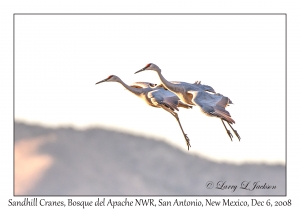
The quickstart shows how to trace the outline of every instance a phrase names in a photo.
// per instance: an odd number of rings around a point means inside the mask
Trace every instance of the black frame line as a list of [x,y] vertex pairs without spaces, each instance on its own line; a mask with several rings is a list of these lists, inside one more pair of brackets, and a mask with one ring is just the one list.
[[[13,16],[13,140],[14,138],[13,145],[13,193],[15,197],[77,197],[280,197],[287,196],[287,13],[14,13]],[[21,16],[22,15],[98,15],[159,15],[284,15],[285,17],[285,87],[285,148],[285,195],[15,195],[15,142],[15,25],[15,15]]]

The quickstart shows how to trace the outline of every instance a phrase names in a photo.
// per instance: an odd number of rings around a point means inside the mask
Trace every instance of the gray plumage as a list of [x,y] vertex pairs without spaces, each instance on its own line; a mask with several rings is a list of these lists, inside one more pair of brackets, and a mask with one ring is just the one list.
[[230,124],[235,123],[235,122],[230,115],[230,113],[224,108],[233,102],[228,98],[219,93],[216,93],[214,89],[210,86],[206,85],[201,85],[201,82],[197,81],[195,83],[179,82],[170,82],[164,78],[161,73],[161,69],[156,65],[152,63],[148,63],[144,68],[134,73],[136,73],[147,70],[151,70],[155,71],[158,75],[161,82],[162,86],[175,94],[180,98],[180,100],[186,104],[199,106],[202,112],[208,116],[212,116],[220,118],[231,140],[233,136],[224,124],[223,120],[225,120],[234,132],[238,139],[240,140],[240,137],[236,130],[234,130]]
[[230,123],[235,123],[235,122],[231,117],[230,113],[226,110],[225,109],[229,102],[229,98],[221,95],[215,94],[210,94],[203,91],[197,91],[191,90],[187,92],[193,95],[192,100],[192,102],[200,107],[201,111],[207,115],[208,116],[213,116],[218,117]]

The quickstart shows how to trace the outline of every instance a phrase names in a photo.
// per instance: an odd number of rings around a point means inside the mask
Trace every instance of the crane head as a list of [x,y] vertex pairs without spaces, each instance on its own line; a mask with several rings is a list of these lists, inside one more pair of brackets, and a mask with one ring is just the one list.
[[136,72],[135,73],[135,74],[145,70],[151,70],[159,72],[161,71],[159,67],[156,65],[152,63],[148,63],[145,67]]
[[107,78],[96,83],[97,84],[104,82],[119,82],[120,81],[119,77],[118,77],[114,75],[111,75],[107,77]]

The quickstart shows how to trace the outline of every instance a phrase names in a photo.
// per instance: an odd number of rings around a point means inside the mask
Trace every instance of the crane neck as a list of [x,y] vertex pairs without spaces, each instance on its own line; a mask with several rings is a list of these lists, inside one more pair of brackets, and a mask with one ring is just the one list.
[[120,79],[118,82],[123,85],[126,89],[136,95],[138,95],[142,94],[142,88],[135,88],[130,86],[125,83]]
[[160,79],[160,80],[164,87],[172,91],[173,89],[174,91],[175,86],[174,84],[166,80],[161,73],[161,71],[156,71]]

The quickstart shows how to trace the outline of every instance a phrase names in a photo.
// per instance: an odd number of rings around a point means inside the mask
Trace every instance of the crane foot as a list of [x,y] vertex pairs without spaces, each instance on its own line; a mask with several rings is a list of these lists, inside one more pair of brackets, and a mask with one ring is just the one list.
[[233,136],[230,131],[231,130],[227,130],[227,133],[231,140],[232,141]]
[[236,130],[233,129],[233,130],[235,134],[239,140],[239,142],[241,138]]
[[187,146],[188,146],[188,151],[189,149],[189,147],[191,147],[189,138],[188,138],[187,134],[184,134]]

